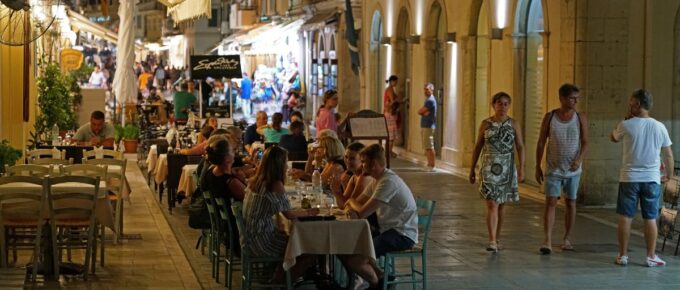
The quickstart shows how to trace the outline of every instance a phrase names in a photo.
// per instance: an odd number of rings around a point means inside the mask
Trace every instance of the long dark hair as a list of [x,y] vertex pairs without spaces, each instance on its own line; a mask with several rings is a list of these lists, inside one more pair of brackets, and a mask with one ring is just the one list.
[[287,151],[279,146],[271,146],[265,150],[262,158],[254,176],[249,183],[249,186],[252,191],[258,193],[264,193],[272,190],[272,184],[277,181],[285,182],[287,155]]

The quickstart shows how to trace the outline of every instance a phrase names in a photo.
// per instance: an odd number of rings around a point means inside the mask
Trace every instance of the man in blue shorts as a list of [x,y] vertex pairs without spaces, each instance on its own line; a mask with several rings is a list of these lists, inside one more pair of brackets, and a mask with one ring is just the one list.
[[[623,141],[623,156],[619,179],[620,179],[617,206],[617,211],[619,215],[618,230],[619,254],[615,262],[620,265],[628,265],[627,249],[630,234],[631,222],[636,213],[638,201],[640,203],[641,211],[645,226],[644,234],[647,248],[647,255],[646,262],[649,267],[665,266],[666,262],[659,258],[655,253],[657,230],[656,220],[659,210],[660,183],[673,176],[673,155],[671,149],[671,141],[667,130],[664,125],[649,116],[649,111],[652,106],[652,96],[648,91],[641,89],[634,92],[629,101],[629,115],[614,130],[611,135],[611,141],[616,142]],[[666,170],[666,177],[661,181],[660,169],[660,154],[662,155]]]

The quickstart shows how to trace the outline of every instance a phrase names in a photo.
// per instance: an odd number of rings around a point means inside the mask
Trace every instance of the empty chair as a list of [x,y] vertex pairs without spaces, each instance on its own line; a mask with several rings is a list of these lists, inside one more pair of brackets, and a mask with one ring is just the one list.
[[[76,176],[62,176],[60,177],[49,178],[48,186],[48,201],[50,212],[52,232],[60,234],[56,240],[59,249],[68,248],[80,248],[85,249],[85,256],[83,277],[86,281],[87,279],[91,265],[93,273],[95,266],[94,262],[96,255],[94,252],[96,248],[95,234],[97,227],[95,217],[96,202],[98,198],[99,191],[100,177]],[[72,231],[70,231],[75,228],[80,229],[77,234]],[[58,255],[54,258],[59,260],[62,255]],[[56,276],[59,275],[57,266],[56,272]]]
[[33,164],[32,160],[39,159],[45,159],[43,158],[52,159],[65,159],[66,154],[66,150],[59,150],[55,148],[49,149],[41,149],[27,150],[25,156],[28,164]]
[[[38,259],[41,254],[42,229],[44,212],[44,199],[48,196],[47,192],[47,179],[30,176],[7,176],[0,178],[0,217],[0,255],[1,259],[0,264],[3,268],[7,266],[8,255],[8,247],[16,248],[22,246],[27,246],[33,249],[33,259],[32,280],[35,281],[37,273],[37,268]],[[25,229],[30,228],[35,230],[36,235],[18,237],[15,231],[8,230],[17,228]],[[28,184],[33,184],[36,190],[28,190],[19,184]],[[30,243],[21,243],[25,240],[31,238],[34,240]],[[58,261],[54,259],[54,267],[58,268]],[[54,246],[53,251],[56,252],[55,244],[45,246]]]
[[29,164],[42,165],[70,165],[74,163],[74,159],[73,158],[65,159],[42,158],[40,159],[29,159]]
[[29,164],[20,164],[12,166],[5,164],[5,174],[8,176],[26,176],[43,177],[49,175],[53,173],[53,165],[45,166]]
[[106,166],[107,170],[106,179],[108,191],[114,195],[109,195],[109,199],[115,202],[115,215],[114,219],[115,223],[114,230],[115,230],[114,243],[117,243],[122,234],[122,227],[123,221],[122,217],[123,209],[123,202],[127,184],[125,178],[127,162],[127,159],[93,159],[87,160],[83,159],[84,163],[87,164],[102,166]]

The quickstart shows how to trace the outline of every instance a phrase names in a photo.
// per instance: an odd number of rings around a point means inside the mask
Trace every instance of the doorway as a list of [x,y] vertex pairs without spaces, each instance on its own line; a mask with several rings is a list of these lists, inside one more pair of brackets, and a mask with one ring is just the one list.
[[369,104],[371,108],[377,112],[382,112],[382,95],[383,89],[382,82],[383,76],[382,69],[383,65],[381,49],[381,45],[380,43],[383,36],[383,29],[382,25],[381,14],[379,11],[375,11],[372,18],[372,22],[370,40],[369,48],[370,60],[370,67],[371,77],[374,78],[373,85],[368,92]]
[[436,127],[434,132],[435,150],[437,157],[441,157],[441,150],[443,142],[443,126],[444,122],[445,94],[447,93],[444,89],[444,66],[445,60],[447,24],[445,15],[442,6],[437,0],[432,6],[429,15],[429,19],[426,48],[427,54],[427,59],[426,82],[430,82],[434,85],[435,89],[434,95],[437,102]]
[[489,117],[491,113],[490,100],[488,92],[488,78],[490,47],[490,39],[489,30],[490,32],[489,18],[488,1],[483,1],[479,14],[477,26],[476,48],[475,83],[475,141],[478,137],[478,128],[482,122],[484,120]]
[[397,89],[397,93],[400,98],[407,100],[402,106],[400,110],[399,128],[401,132],[397,134],[396,145],[409,149],[408,139],[409,133],[409,121],[411,90],[411,47],[406,40],[410,34],[410,23],[408,13],[405,8],[402,8],[399,14],[397,25],[397,33],[395,57],[394,65],[395,73],[399,78]]

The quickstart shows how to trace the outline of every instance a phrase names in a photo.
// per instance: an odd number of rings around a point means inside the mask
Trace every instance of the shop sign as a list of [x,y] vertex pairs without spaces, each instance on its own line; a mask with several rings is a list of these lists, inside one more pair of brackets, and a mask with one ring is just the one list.
[[208,77],[217,78],[242,78],[242,73],[241,68],[240,55],[226,55],[222,56],[208,55],[193,55],[190,57],[191,69],[191,75],[193,79],[204,79]]
[[69,48],[66,48],[61,51],[60,57],[60,61],[62,72],[68,72],[72,70],[76,70],[80,68],[82,64],[83,60],[83,55],[81,51]]

